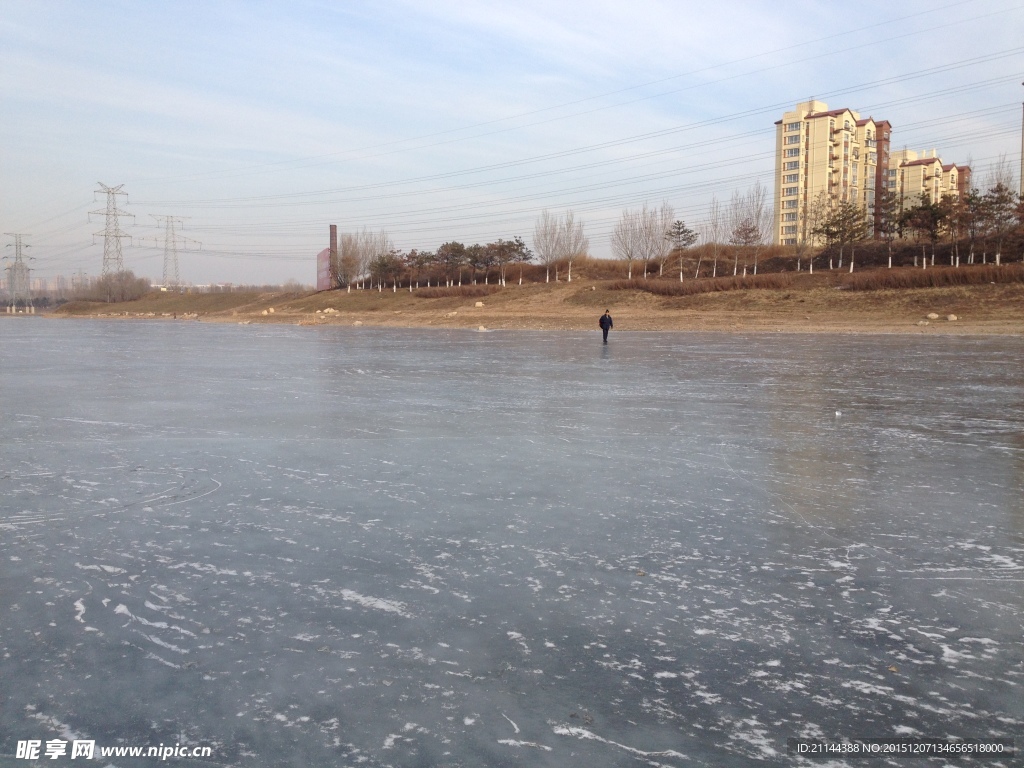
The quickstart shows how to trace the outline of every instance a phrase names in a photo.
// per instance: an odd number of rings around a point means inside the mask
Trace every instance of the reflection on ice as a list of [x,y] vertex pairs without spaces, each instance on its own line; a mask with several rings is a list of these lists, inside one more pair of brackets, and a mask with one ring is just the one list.
[[620,334],[605,348],[597,334],[431,332],[46,322],[37,320],[3,327],[0,621],[0,752],[13,756],[17,740],[76,734],[105,745],[212,744],[217,763],[245,765],[684,765],[787,764],[785,738],[1013,736],[1021,731],[1024,498],[1024,343],[1017,339]]

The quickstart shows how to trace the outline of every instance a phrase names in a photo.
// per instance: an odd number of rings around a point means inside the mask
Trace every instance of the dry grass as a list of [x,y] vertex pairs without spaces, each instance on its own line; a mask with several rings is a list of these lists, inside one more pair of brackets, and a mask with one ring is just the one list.
[[705,293],[754,289],[777,290],[788,288],[793,284],[795,277],[794,273],[772,273],[770,274],[708,278],[678,282],[657,279],[641,280],[623,280],[612,282],[606,287],[610,290],[636,290],[663,296],[687,296]]
[[877,269],[845,275],[839,284],[846,289],[862,291],[894,289],[909,289],[991,284],[1024,283],[1024,264],[1016,263],[997,267],[993,265],[979,265],[955,267],[937,267],[925,269],[904,268],[892,269]]
[[412,293],[416,298],[429,299],[460,297],[478,297],[487,296],[501,290],[501,286],[493,285],[482,285],[478,284],[446,287],[421,288]]

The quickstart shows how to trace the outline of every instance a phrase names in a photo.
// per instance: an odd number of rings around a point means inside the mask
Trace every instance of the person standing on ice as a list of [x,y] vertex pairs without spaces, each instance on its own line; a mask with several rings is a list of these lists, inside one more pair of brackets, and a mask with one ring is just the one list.
[[599,319],[599,325],[603,333],[603,342],[607,344],[609,330],[613,327],[613,321],[608,309]]

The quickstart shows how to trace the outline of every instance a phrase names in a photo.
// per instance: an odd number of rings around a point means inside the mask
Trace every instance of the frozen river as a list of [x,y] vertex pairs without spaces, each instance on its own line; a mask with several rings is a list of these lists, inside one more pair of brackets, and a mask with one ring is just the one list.
[[[98,746],[209,745],[213,757],[163,765],[312,766],[675,766],[820,765],[786,755],[786,738],[911,737],[1024,737],[1024,339],[881,336],[744,336],[613,332],[607,348],[595,333],[418,331],[7,318],[0,323],[0,749],[0,765],[28,765],[14,757],[19,739],[94,740]],[[109,759],[110,766],[145,765],[141,760]]]

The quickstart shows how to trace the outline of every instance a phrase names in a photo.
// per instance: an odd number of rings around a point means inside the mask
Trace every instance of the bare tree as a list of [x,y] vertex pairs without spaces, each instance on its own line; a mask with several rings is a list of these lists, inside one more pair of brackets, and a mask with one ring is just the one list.
[[628,274],[628,279],[632,280],[632,262],[638,258],[642,251],[642,241],[643,237],[640,213],[635,213],[625,208],[621,213],[620,218],[613,230],[610,241],[612,250],[616,258],[627,262]]
[[390,238],[384,230],[374,233],[364,228],[354,233],[343,233],[340,238],[339,251],[339,277],[349,284],[358,281],[361,288],[370,270],[370,265],[389,255],[394,249]]
[[558,247],[557,246],[558,259],[568,262],[568,274],[567,281],[571,283],[571,271],[574,260],[587,256],[589,245],[589,240],[584,233],[583,222],[576,222],[572,210],[566,212],[559,228]]
[[992,164],[986,176],[984,188],[991,190],[1001,185],[1007,189],[1012,190],[1015,179],[1013,169],[1005,153],[1001,153],[997,161]]
[[[729,221],[730,243],[748,249],[753,248],[754,262],[754,274],[757,274],[757,265],[759,252],[770,235],[773,217],[772,208],[767,201],[767,190],[757,180],[744,196],[735,191],[730,202]],[[736,249],[734,260],[734,277],[738,272],[739,248]]]
[[774,219],[774,209],[772,204],[768,202],[768,191],[757,179],[754,185],[747,193],[747,206],[748,214],[758,233],[758,237],[754,244],[754,257],[753,274],[757,275],[758,263],[758,256],[761,249],[772,236],[772,227]]
[[704,228],[705,232],[705,242],[711,244],[713,256],[713,271],[712,278],[717,277],[717,264],[720,248],[726,233],[726,219],[719,201],[713,195],[709,208],[709,216],[708,221]]
[[559,257],[561,228],[559,217],[553,215],[546,209],[541,212],[535,224],[533,240],[533,248],[539,260],[546,267],[546,282],[550,281],[550,269],[557,261]]
[[650,208],[646,202],[637,214],[638,240],[638,257],[644,261],[644,276],[646,280],[648,263],[652,260],[659,260],[660,255],[666,247],[666,243],[664,239],[664,231],[661,227],[661,219],[659,210]]
[[659,276],[663,276],[665,265],[673,251],[673,244],[669,235],[675,216],[674,209],[667,201],[663,201],[662,205],[656,212],[652,212],[654,216],[656,228],[659,236],[654,246],[655,257],[659,264]]

